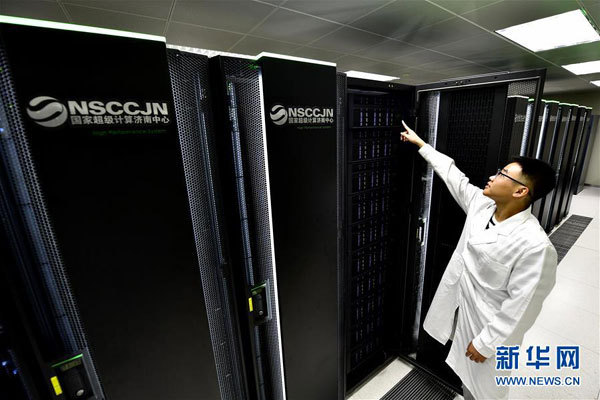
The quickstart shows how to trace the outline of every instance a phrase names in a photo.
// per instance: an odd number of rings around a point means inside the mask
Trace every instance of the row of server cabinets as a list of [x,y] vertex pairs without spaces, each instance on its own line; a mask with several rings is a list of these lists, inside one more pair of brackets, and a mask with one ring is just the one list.
[[539,102],[544,80],[544,70],[468,78],[418,86],[349,79],[332,66],[267,57],[256,60],[219,56],[211,58],[166,47],[162,41],[8,24],[0,24],[0,212],[1,218],[0,395],[12,399],[342,399],[397,356],[460,391],[460,380],[444,363],[448,348],[429,337],[420,327],[445,267],[458,240],[465,217],[444,186],[411,145],[400,141],[401,121],[416,127],[420,136],[451,157],[476,185],[483,186],[489,174],[518,154],[541,155],[557,166],[564,184],[537,209],[545,210],[568,210],[569,195],[589,136],[588,109]]
[[569,213],[572,196],[580,192],[583,188],[586,166],[586,158],[589,163],[588,149],[593,130],[594,118],[591,114],[591,107],[542,100],[542,104],[538,118],[538,128],[533,139],[534,147],[531,155],[550,164],[556,172],[556,188],[544,198],[537,201],[534,205],[532,210],[539,220],[541,225],[549,234]]

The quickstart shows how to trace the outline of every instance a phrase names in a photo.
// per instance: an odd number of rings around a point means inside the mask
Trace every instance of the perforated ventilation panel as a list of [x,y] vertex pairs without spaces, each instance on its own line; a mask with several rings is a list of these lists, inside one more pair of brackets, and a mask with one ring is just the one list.
[[167,53],[175,106],[177,125],[183,158],[186,182],[189,199],[200,273],[203,288],[209,327],[221,395],[223,399],[243,399],[247,397],[241,378],[239,349],[236,343],[237,339],[231,313],[232,289],[221,268],[224,259],[214,182],[217,176],[215,160],[214,127],[210,109],[211,101],[209,91],[208,68],[208,57],[169,49]]
[[258,338],[263,356],[262,363],[265,385],[268,389],[267,398],[277,400],[284,400],[285,394],[278,307],[277,290],[277,280],[272,243],[272,234],[270,222],[269,194],[266,158],[264,116],[262,106],[262,94],[260,69],[251,66],[248,60],[224,57],[222,64],[231,105],[229,115],[239,131],[239,140],[234,151],[240,151],[233,159],[241,160],[243,165],[238,165],[238,173],[243,173],[245,185],[238,186],[238,197],[244,199],[240,212],[248,217],[248,233],[244,235],[247,239],[246,248],[246,256],[251,264],[251,281],[258,283],[268,280],[273,316],[272,320],[257,327],[259,333]]
[[508,91],[507,95],[510,96],[518,95],[522,96],[535,97],[537,91],[538,83],[537,78],[532,80],[527,80],[517,81],[509,83],[508,87]]
[[[337,209],[338,236],[337,247],[338,251],[337,256],[338,266],[337,270],[338,274],[337,278],[338,286],[338,298],[342,299],[338,305],[338,318],[342,319],[341,326],[345,326],[344,322],[346,303],[343,293],[346,280],[345,268],[347,264],[346,242],[345,240],[346,236],[343,230],[345,226],[346,212],[345,196],[346,168],[346,153],[345,155],[346,143],[347,113],[347,78],[345,74],[341,73],[336,73],[336,85],[337,107],[336,113],[337,119],[337,170],[338,174],[337,179],[338,192]],[[338,354],[342,359],[340,364],[345,366],[346,352],[346,341],[344,333],[340,333]],[[346,389],[346,377],[344,373],[339,377],[338,388],[338,393],[345,393]]]
[[[421,240],[416,249],[416,260],[419,260],[418,269],[415,269],[416,278],[413,281],[418,283],[413,289],[413,295],[417,300],[417,308],[414,323],[412,329],[412,337],[415,343],[417,342],[420,328],[422,299],[425,274],[427,241],[429,237],[429,221],[431,210],[432,189],[434,172],[432,167],[428,164],[425,176],[423,180],[424,186],[422,193],[420,212],[422,220],[423,231]],[[422,105],[419,117],[418,132],[432,147],[436,146],[438,122],[439,117],[440,95],[439,91],[425,92],[420,100]]]
[[448,115],[448,131],[446,153],[450,155],[472,183],[481,182],[490,171],[483,171],[487,163],[489,139],[492,126],[492,121],[491,117],[494,105],[494,88],[481,88],[476,90],[457,91],[452,94],[450,102],[450,111]]
[[[17,99],[5,48],[0,41],[0,91],[1,95],[0,120],[0,155],[3,167],[8,175],[10,187],[4,190],[12,192],[17,209],[7,211],[18,216],[27,238],[17,238],[19,244],[30,251],[34,258],[35,265],[21,265],[20,268],[28,269],[28,274],[41,274],[40,278],[44,286],[45,294],[29,293],[32,298],[39,296],[46,297],[49,301],[53,318],[57,326],[66,353],[74,353],[88,348],[86,335],[81,323],[78,310],[63,263],[38,180],[35,165],[31,157],[20,109]],[[94,366],[89,372],[92,380],[99,381]],[[93,357],[93,347],[90,351]]]

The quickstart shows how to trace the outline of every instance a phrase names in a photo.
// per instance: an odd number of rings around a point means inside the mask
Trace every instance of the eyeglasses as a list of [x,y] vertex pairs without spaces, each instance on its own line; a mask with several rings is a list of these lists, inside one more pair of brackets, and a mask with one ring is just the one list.
[[494,175],[494,179],[495,179],[500,175],[509,179],[519,184],[524,186],[529,189],[529,194],[531,194],[531,189],[525,184],[517,180],[502,172],[502,169],[498,169],[496,174]]

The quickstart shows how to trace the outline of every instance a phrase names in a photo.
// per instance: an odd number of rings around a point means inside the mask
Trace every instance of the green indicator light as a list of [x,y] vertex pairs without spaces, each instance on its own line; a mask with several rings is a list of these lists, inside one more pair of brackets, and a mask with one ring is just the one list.
[[51,366],[51,368],[55,368],[59,366],[69,362],[83,357],[83,354],[80,354],[63,361],[62,361]]

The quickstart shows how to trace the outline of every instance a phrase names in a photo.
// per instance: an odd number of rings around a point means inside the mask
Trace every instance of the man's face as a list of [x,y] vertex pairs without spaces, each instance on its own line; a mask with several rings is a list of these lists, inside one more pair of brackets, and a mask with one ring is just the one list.
[[483,194],[497,201],[499,200],[504,202],[518,198],[524,186],[509,178],[512,178],[526,184],[528,183],[522,175],[522,171],[521,166],[517,163],[510,163],[501,170],[501,174],[490,176],[488,182],[483,190]]

